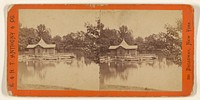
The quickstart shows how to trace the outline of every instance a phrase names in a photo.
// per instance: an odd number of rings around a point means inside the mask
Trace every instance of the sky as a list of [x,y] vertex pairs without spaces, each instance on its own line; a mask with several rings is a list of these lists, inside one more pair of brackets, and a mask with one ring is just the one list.
[[69,32],[85,31],[86,33],[86,29],[84,26],[86,22],[96,25],[95,21],[99,18],[100,18],[102,23],[104,24],[105,28],[115,29],[119,29],[119,27],[123,25],[128,26],[129,30],[133,31],[132,32],[133,37],[144,37],[148,36],[152,34],[156,34],[160,32],[166,32],[165,27],[164,29],[165,24],[169,24],[175,26],[176,24],[176,20],[181,19],[182,19],[182,11],[180,10],[100,10],[65,10],[33,9],[22,9],[20,10],[19,11],[19,21],[22,25],[22,27],[35,28],[40,24],[45,24],[45,26],[51,30],[50,34],[53,36],[58,35],[62,36],[71,33]]

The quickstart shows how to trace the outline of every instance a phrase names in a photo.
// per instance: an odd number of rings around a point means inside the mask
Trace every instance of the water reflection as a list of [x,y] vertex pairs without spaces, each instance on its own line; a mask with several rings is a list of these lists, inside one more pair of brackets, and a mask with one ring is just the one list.
[[118,62],[104,63],[100,64],[100,87],[101,89],[112,90],[151,90],[172,91],[181,91],[182,89],[182,68],[175,64],[167,60],[164,58],[161,59],[153,60],[138,62]]
[[99,69],[98,65],[94,63],[90,63],[90,66],[86,65],[84,59],[82,58],[83,59],[79,60],[74,59],[71,63],[64,61],[60,62],[56,62],[48,61],[48,63],[47,63],[43,61],[37,61],[23,62],[19,62],[19,68],[18,75],[19,77],[18,84],[19,89],[67,89],[71,89],[90,90],[99,90]]
[[111,62],[97,64],[90,60],[83,57],[78,57],[70,60],[60,61],[40,61],[38,60],[19,62],[18,73],[18,88],[21,89],[68,89],[91,90],[129,90],[133,91],[138,90],[147,90],[182,91],[182,68],[172,62],[169,61],[164,58],[160,58],[155,60],[144,61],[138,62],[125,61]]
[[135,68],[137,68],[137,63],[133,62],[134,63],[128,62],[111,62],[109,63],[101,63],[100,66],[100,74],[102,78],[106,80],[106,79],[115,78],[119,76],[121,79],[126,80],[128,76],[128,72],[127,74],[128,69]]

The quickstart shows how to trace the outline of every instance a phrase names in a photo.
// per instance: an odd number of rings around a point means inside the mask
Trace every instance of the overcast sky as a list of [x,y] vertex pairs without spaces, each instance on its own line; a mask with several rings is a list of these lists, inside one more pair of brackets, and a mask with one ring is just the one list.
[[31,27],[35,28],[40,24],[45,24],[47,28],[51,28],[51,35],[53,36],[58,35],[62,36],[71,33],[69,32],[86,31],[86,28],[85,28],[83,23],[88,22],[92,24],[96,24],[95,21],[96,20],[100,17],[101,21],[105,26],[105,28],[110,28],[119,29],[119,26],[126,25],[133,32],[133,36],[136,37],[138,36],[145,37],[151,34],[155,33],[164,32],[166,31],[164,27],[165,23],[166,24],[176,25],[176,20],[178,19],[182,19],[182,11],[180,10],[100,10],[57,10],[27,9],[23,9],[19,11],[19,20],[23,27]]

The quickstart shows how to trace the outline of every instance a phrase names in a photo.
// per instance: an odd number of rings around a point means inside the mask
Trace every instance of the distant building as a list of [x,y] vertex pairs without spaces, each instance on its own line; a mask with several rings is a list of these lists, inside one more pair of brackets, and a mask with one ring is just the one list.
[[137,56],[137,52],[138,46],[136,45],[128,45],[124,39],[120,44],[115,46],[111,46],[109,47],[110,55],[113,56]]
[[55,54],[56,50],[55,49],[56,45],[54,44],[49,44],[45,43],[43,39],[41,37],[41,40],[36,44],[34,44],[28,45],[26,49],[27,49],[28,53],[28,54],[37,55],[50,55]]

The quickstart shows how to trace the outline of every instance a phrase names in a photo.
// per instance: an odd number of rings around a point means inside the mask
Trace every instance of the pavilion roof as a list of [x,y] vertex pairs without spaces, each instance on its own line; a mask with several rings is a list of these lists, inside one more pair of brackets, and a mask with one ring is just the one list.
[[49,44],[45,43],[45,41],[41,38],[39,42],[36,44],[30,44],[26,47],[29,48],[34,48],[39,45],[40,46],[44,48],[55,48],[57,46],[54,44]]
[[121,47],[125,49],[137,49],[139,47],[136,45],[128,45],[126,41],[124,40],[118,45],[114,46],[110,46],[109,49],[118,49],[116,48]]

